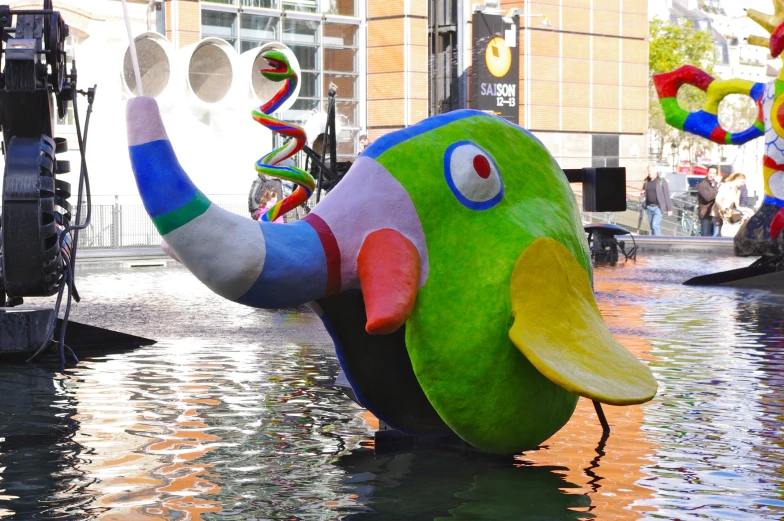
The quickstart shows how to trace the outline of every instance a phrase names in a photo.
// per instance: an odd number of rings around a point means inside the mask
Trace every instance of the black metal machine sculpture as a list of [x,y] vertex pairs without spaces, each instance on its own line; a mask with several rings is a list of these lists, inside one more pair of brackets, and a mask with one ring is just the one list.
[[309,171],[317,181],[315,203],[319,202],[322,190],[328,192],[336,186],[349,169],[352,162],[337,162],[337,137],[335,117],[335,100],[337,88],[334,84],[330,84],[328,94],[327,124],[323,134],[319,135],[314,141],[313,148],[306,146],[302,149],[308,158],[309,166]]
[[[90,221],[90,187],[85,155],[90,118],[96,87],[78,91],[75,61],[67,71],[65,44],[69,29],[58,12],[53,10],[51,0],[44,0],[41,10],[13,10],[7,5],[0,5],[0,56],[2,67],[0,78],[0,122],[3,132],[2,149],[5,159],[0,227],[0,331],[0,352],[18,352],[35,351],[31,359],[51,346],[54,333],[58,332],[61,361],[65,364],[67,322],[72,298],[80,300],[73,283],[79,230],[88,226]],[[81,162],[76,213],[70,204],[71,186],[57,177],[70,171],[70,164],[56,157],[68,150],[67,139],[55,136],[55,118],[65,118],[70,102],[73,106]],[[58,294],[52,310],[8,310],[22,304],[25,297],[42,297]],[[77,95],[86,95],[88,103],[83,132],[76,100]],[[65,289],[68,289],[63,319],[57,319]],[[86,197],[86,215],[80,215],[83,190]],[[95,331],[90,325],[76,329]]]
[[[0,292],[8,295],[13,303],[24,296],[48,296],[57,292],[66,264],[71,258],[71,235],[63,231],[71,225],[70,185],[56,177],[70,170],[68,162],[56,160],[56,154],[67,151],[66,139],[54,139],[55,116],[64,117],[75,86],[75,76],[66,72],[64,41],[69,28],[51,7],[51,0],[46,0],[42,11],[11,11],[8,6],[0,6],[1,51],[4,65],[0,79],[0,123],[3,129],[3,150],[6,162],[3,187],[2,242],[2,271],[0,275]],[[11,26],[15,16],[16,26]]]
[[[565,169],[564,173],[570,183],[581,183],[583,196],[583,212],[621,212],[626,210],[626,167],[593,167],[577,169]],[[628,230],[617,225],[609,223],[589,223],[584,225],[592,261],[596,264],[604,264],[615,265],[619,259],[619,252],[623,254],[626,260],[636,260],[637,248],[636,244],[627,249],[625,241],[618,240],[617,237],[629,234],[634,244],[634,238]]]

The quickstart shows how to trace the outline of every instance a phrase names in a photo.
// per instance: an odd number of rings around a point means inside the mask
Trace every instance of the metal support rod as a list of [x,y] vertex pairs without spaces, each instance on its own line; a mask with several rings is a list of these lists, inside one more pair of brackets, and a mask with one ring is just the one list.
[[305,145],[302,150],[326,175],[331,181],[336,181],[337,177],[320,159],[318,154],[314,151],[309,146]]
[[328,93],[329,97],[329,106],[327,123],[329,140],[328,141],[330,153],[330,169],[334,172],[337,162],[337,140],[338,138],[336,134],[336,108],[335,104],[336,88],[334,84],[330,84]]
[[602,426],[604,436],[609,435],[610,431],[610,428],[600,403],[593,399],[593,404],[595,408],[597,415]]
[[328,92],[329,98],[327,116],[327,124],[325,130],[322,146],[322,150],[319,165],[320,166],[316,190],[316,204],[320,201],[322,182],[323,180],[324,164],[326,157],[327,146],[330,150],[330,164],[334,169],[336,158],[336,148],[332,142],[336,142],[335,129],[335,90],[331,87]]

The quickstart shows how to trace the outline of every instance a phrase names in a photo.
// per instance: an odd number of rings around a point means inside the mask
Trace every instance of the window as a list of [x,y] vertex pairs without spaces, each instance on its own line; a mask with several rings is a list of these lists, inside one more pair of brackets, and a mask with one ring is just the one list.
[[305,44],[319,44],[319,34],[320,22],[312,20],[302,20],[285,18],[283,24],[283,36],[282,40],[284,43]]
[[[291,49],[300,65],[300,90],[297,100],[280,118],[302,124],[315,112],[326,111],[330,84],[336,87],[336,113],[341,129],[338,146],[340,160],[353,159],[356,155],[356,140],[359,134],[360,64],[358,59],[359,19],[335,18],[327,15],[352,16],[356,15],[356,0],[224,0],[210,2],[238,6],[233,9],[211,7],[205,2],[202,8],[202,37],[221,37],[241,53],[256,48],[268,42],[279,41]],[[255,9],[282,9],[287,11],[284,16]],[[318,13],[320,4],[326,16],[296,13]]]
[[278,0],[242,0],[242,5],[246,7],[262,8],[279,9]]
[[232,45],[236,47],[237,27],[237,13],[219,11],[202,10],[202,37],[210,36],[222,38]]
[[340,15],[345,16],[356,16],[356,0],[330,0],[328,9],[326,10],[326,14]]
[[243,13],[240,16],[240,36],[241,40],[240,47],[240,53],[260,46],[267,42],[278,40],[279,30],[279,18],[277,17],[259,15]]
[[296,11],[305,12],[318,12],[318,0],[282,0],[282,6],[284,10]]
[[594,134],[592,137],[592,167],[619,167],[619,135],[609,134]]
[[[344,130],[339,137],[338,148],[338,156],[354,156],[356,152],[354,145],[358,132],[358,108],[359,90],[357,54],[358,36],[359,27],[357,25],[341,23],[325,23],[323,28],[324,60],[324,78],[323,88],[326,95],[332,85],[336,88],[336,115],[344,124]],[[340,159],[348,159],[351,157],[343,157]]]

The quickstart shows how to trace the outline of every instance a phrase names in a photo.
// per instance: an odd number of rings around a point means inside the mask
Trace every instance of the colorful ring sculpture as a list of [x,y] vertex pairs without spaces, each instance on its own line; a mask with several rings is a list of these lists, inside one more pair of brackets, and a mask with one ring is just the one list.
[[[718,80],[694,66],[686,65],[670,73],[654,75],[653,79],[667,123],[678,129],[703,137],[719,144],[739,145],[764,135],[766,149],[763,164],[764,194],[762,207],[744,224],[735,236],[735,253],[742,256],[761,256],[772,260],[770,264],[784,264],[784,175],[784,71],[772,82],[765,84],[738,79]],[[750,96],[758,105],[758,116],[753,126],[740,133],[731,133],[720,127],[717,117],[719,104],[728,94],[740,94]],[[770,33],[770,38],[749,36],[748,43],[768,48],[772,57],[780,57],[784,49],[784,0],[773,0],[774,14],[770,15],[751,9],[747,9],[747,15]],[[678,90],[684,84],[690,84],[708,93],[708,101],[701,111],[690,113],[679,106],[676,97]]]
[[513,453],[534,448],[558,431],[571,417],[579,396],[615,405],[637,404],[652,399],[658,387],[649,369],[615,340],[603,320],[591,292],[592,266],[576,201],[563,172],[541,142],[524,129],[479,111],[463,110],[436,116],[376,140],[356,161],[341,182],[304,219],[282,225],[254,221],[212,205],[180,168],[153,98],[134,98],[127,103],[128,136],[133,170],[145,207],[174,253],[208,288],[233,301],[260,308],[277,308],[312,303],[335,342],[338,359],[360,403],[393,428],[415,435],[456,434],[479,449],[500,453]]
[[281,121],[271,116],[274,112],[290,98],[296,88],[298,77],[284,53],[278,50],[270,50],[263,53],[262,57],[268,61],[270,68],[261,70],[260,73],[269,80],[276,82],[283,82],[281,89],[267,102],[252,112],[253,119],[272,131],[290,138],[284,144],[265,155],[255,163],[255,169],[259,173],[295,182],[299,186],[290,195],[278,203],[262,216],[261,220],[271,222],[307,201],[315,187],[315,182],[311,175],[296,167],[275,166],[300,151],[306,143],[306,135],[304,129],[298,125]]
[[[676,128],[705,138],[720,144],[743,144],[764,134],[764,119],[762,105],[762,98],[764,91],[764,84],[739,79],[725,80],[717,80],[705,72],[691,65],[686,65],[672,72],[653,76],[654,82],[667,123]],[[739,133],[731,133],[721,127],[718,120],[719,103],[730,94],[739,94],[751,97],[758,106],[758,118],[752,126]],[[708,99],[702,110],[693,113],[681,108],[676,96],[679,90],[685,84],[695,86],[707,94]]]

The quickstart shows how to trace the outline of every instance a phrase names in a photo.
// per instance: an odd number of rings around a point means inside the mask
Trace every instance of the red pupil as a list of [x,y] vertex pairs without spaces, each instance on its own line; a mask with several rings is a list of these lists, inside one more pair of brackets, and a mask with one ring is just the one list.
[[473,166],[478,175],[483,179],[487,179],[491,173],[491,169],[490,164],[488,160],[485,156],[481,155],[476,155],[473,160]]

